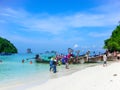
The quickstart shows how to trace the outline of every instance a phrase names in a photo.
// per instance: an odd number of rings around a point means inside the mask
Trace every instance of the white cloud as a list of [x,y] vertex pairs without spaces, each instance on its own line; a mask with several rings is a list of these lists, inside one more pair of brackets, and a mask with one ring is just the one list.
[[111,0],[107,0],[109,1],[103,1],[105,2],[101,5],[95,8],[92,9],[95,10],[99,12],[108,13],[113,13],[113,12],[117,13],[118,12],[119,14],[120,2],[119,0],[113,0],[115,1]]
[[72,47],[75,48],[76,48],[80,45],[76,44]]
[[110,36],[111,32],[112,31],[107,31],[109,32],[100,32],[102,33],[98,32],[90,32],[88,35],[92,37],[106,37]]
[[[89,13],[81,13],[79,12],[73,13],[69,15],[58,15],[54,16],[54,15],[45,14],[45,17],[43,16],[44,14],[40,14],[34,15],[24,10],[16,10],[9,8],[1,10],[0,11],[0,16],[1,16],[10,23],[14,23],[19,25],[24,28],[23,30],[29,31],[46,32],[54,34],[58,34],[65,31],[70,30],[72,28],[88,27],[105,26],[116,25],[116,24],[120,18],[120,13],[118,12],[116,12],[112,13],[114,11],[111,11],[111,13],[106,13],[97,14]],[[101,9],[103,8],[102,6]]]
[[[107,4],[105,7],[105,5],[95,8],[99,11],[97,13],[87,12],[88,13],[75,12],[68,15],[58,15],[60,14],[55,15],[45,14],[43,13],[33,14],[24,10],[17,10],[10,8],[4,9],[0,9],[0,23],[6,24],[6,27],[5,29],[3,27],[3,30],[8,29],[6,28],[10,29],[9,28],[7,25],[12,24],[14,24],[20,26],[18,29],[22,31],[27,31],[29,35],[29,32],[39,32],[37,33],[46,32],[50,34],[55,35],[56,35],[55,38],[47,39],[39,38],[39,40],[36,40],[36,38],[32,37],[31,38],[20,35],[22,34],[17,35],[13,34],[15,35],[3,33],[2,33],[3,31],[0,31],[0,32],[1,35],[6,37],[14,42],[16,41],[25,43],[43,44],[47,44],[51,42],[54,42],[58,44],[65,44],[65,43],[73,45],[74,43],[83,42],[85,41],[84,35],[80,35],[79,37],[78,32],[71,33],[70,33],[71,37],[69,36],[70,38],[65,39],[64,36],[67,36],[70,31],[71,32],[73,31],[71,30],[76,30],[76,28],[87,27],[109,27],[116,25],[120,19],[120,12],[118,12],[119,7],[120,9],[119,2],[117,6],[117,4],[115,5]],[[106,31],[101,33],[89,31],[89,36],[94,37],[106,37],[110,36],[111,31]],[[75,44],[74,48],[75,47],[78,47],[78,44]],[[82,32],[81,28],[79,31],[80,32]],[[0,30],[1,30],[2,26],[0,26]],[[61,36],[59,37],[57,39],[57,36]],[[17,33],[17,29],[15,29],[16,31]],[[74,35],[76,35],[77,33],[77,36]],[[107,9],[106,7],[107,5]],[[100,10],[100,14],[99,12]],[[68,33],[66,33],[67,31]],[[14,32],[14,29],[13,30]],[[63,38],[62,36],[63,35]],[[73,36],[75,37],[72,37]],[[41,41],[43,42],[40,42]]]

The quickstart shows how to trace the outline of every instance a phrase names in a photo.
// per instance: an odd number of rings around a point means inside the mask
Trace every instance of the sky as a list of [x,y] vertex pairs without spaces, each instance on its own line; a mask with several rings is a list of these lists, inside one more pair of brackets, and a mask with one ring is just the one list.
[[103,48],[104,44],[104,40],[108,39],[111,35],[112,31],[116,28],[120,19],[120,1],[118,0],[0,0],[0,36],[7,39],[13,43],[17,48],[20,54],[21,52],[25,53],[27,48],[31,48],[33,53],[34,52],[43,52],[47,50],[49,51],[51,50],[55,50],[61,52],[65,51],[68,48],[78,49],[81,50],[90,49],[94,49],[99,50]]

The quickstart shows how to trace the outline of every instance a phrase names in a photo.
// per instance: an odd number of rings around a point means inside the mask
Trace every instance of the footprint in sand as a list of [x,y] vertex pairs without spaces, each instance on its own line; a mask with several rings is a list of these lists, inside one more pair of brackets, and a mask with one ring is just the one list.
[[113,74],[113,76],[117,76],[117,74]]

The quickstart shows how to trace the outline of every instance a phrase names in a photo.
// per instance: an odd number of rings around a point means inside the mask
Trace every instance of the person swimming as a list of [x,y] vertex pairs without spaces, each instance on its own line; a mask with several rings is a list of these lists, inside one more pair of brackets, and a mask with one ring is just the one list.
[[42,61],[42,60],[39,55],[40,54],[36,54],[35,59],[38,61]]
[[30,64],[32,64],[32,61],[30,61]]
[[22,62],[23,63],[26,61],[23,59]]
[[2,63],[2,60],[0,60],[0,63]]

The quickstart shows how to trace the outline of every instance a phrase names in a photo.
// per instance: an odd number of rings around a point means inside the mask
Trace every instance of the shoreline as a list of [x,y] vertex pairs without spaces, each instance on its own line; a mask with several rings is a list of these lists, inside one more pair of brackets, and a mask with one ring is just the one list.
[[[54,90],[74,90],[72,89],[78,90],[120,90],[120,85],[119,88],[117,89],[115,88],[117,87],[114,87],[117,86],[118,87],[118,82],[120,83],[120,79],[119,80],[118,78],[120,78],[120,69],[119,71],[117,68],[120,68],[120,62],[113,62],[112,64],[110,63],[107,67],[103,67],[103,65],[99,65],[92,67],[91,67],[84,69],[81,70],[66,76],[61,77],[59,78],[51,79],[44,83],[40,85],[37,85],[31,88],[25,89],[28,90],[53,90],[54,87]],[[109,84],[114,84],[113,85],[110,85],[109,87]],[[117,84],[115,84],[113,83],[117,83]],[[114,76],[115,74],[116,76]],[[116,89],[112,89],[114,88]],[[117,76],[117,79],[116,78]],[[108,89],[105,89],[106,88]]]
[[[70,69],[65,69],[65,65],[59,66],[57,66],[58,70],[58,72],[56,73],[51,73],[53,72],[48,73],[49,75],[48,79],[42,81],[42,83],[38,78],[40,77],[36,77],[34,80],[30,79],[29,79],[25,81],[20,82],[22,81],[15,82],[17,83],[13,82],[13,84],[11,83],[12,84],[8,84],[6,85],[1,87],[2,90],[24,90],[32,88],[38,86],[40,86],[52,80],[54,80],[64,77],[68,77],[75,73],[80,72],[78,71],[86,70],[88,68],[99,66],[104,65],[101,63],[90,63],[88,64],[82,64],[70,65]],[[109,66],[111,63],[114,63],[113,60],[112,62],[108,62]],[[5,87],[6,86],[8,87]]]
[[50,80],[63,77],[66,76],[68,76],[74,73],[84,69],[87,68],[92,67],[97,65],[101,65],[98,63],[99,64],[95,63],[90,63],[88,64],[80,64],[70,65],[70,69],[65,69],[65,65],[59,66],[57,66],[58,70],[58,72],[56,73],[49,72],[48,74],[50,74],[48,76],[50,77],[46,77],[49,79],[43,80],[42,83],[40,78],[39,80],[39,74],[37,77],[30,79],[25,79],[25,81],[22,80],[18,81],[10,82],[9,84],[9,82],[4,85],[0,85],[1,89],[4,90],[18,90],[19,87],[21,90],[27,90],[25,89],[33,87],[37,85],[41,85],[49,81]]

